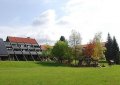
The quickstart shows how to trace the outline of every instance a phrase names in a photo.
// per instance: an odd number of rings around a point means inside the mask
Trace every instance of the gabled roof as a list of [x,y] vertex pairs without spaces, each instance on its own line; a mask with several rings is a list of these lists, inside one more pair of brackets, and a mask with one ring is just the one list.
[[19,37],[14,37],[8,36],[6,41],[18,43],[22,43],[33,44],[37,44],[37,41],[36,40],[29,37],[25,38]]

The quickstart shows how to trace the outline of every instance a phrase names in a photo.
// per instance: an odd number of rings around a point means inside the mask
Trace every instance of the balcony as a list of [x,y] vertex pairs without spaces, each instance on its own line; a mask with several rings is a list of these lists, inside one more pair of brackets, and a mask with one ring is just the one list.
[[11,47],[11,44],[8,42],[4,42],[5,46],[7,47]]
[[41,47],[37,44],[33,44],[33,47],[38,48],[39,48]]
[[24,55],[30,55],[30,52],[28,51],[22,51]]
[[38,51],[40,52],[37,52],[38,55],[42,55],[42,52]]
[[29,53],[31,53],[31,55],[36,55],[38,54],[34,51]]
[[22,49],[29,49],[26,47],[19,47]]
[[25,44],[27,48],[28,47],[34,47],[30,44]]
[[7,54],[13,54],[15,53],[11,50],[6,51],[9,53]]
[[9,45],[5,44],[6,47],[11,47],[13,46]]
[[36,50],[32,47],[28,47],[29,50]]
[[42,49],[38,48],[36,48],[34,49],[40,51]]
[[23,43],[18,43],[18,45],[26,45]]
[[12,47],[13,46],[17,46],[17,43],[15,43],[11,42]]
[[22,52],[20,51],[14,51],[16,55],[17,54],[22,54]]
[[15,49],[21,49],[17,46],[12,46],[14,50]]

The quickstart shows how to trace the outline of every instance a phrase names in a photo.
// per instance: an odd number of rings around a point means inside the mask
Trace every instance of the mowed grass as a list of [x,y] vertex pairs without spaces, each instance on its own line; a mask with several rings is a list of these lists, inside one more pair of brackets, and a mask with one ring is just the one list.
[[69,67],[62,65],[52,63],[48,63],[30,62],[17,62],[3,61],[1,62],[0,60],[0,85],[120,85],[120,66],[115,66],[100,68],[101,67],[93,68],[91,67],[87,68],[81,67],[83,68],[73,67]]

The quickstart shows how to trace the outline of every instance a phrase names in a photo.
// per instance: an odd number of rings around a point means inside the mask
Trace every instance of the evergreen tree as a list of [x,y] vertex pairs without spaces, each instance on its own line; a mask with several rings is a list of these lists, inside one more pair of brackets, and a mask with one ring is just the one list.
[[60,39],[60,41],[64,41],[65,42],[66,41],[64,36],[61,36]]
[[113,40],[112,49],[113,51],[112,52],[114,59],[115,64],[119,64],[119,47],[115,37],[114,35]]
[[113,45],[112,47],[113,41],[109,33],[108,32],[108,36],[107,41],[105,45],[106,49],[105,54],[106,59],[110,65],[110,60],[114,60],[112,50]]
[[105,43],[106,50],[105,55],[106,59],[110,65],[110,62],[111,64],[110,60],[114,60],[114,62],[115,64],[119,64],[120,63],[119,60],[120,60],[119,53],[119,47],[115,37],[114,36],[112,41],[112,39],[110,35],[111,34],[108,34],[108,38],[106,44]]

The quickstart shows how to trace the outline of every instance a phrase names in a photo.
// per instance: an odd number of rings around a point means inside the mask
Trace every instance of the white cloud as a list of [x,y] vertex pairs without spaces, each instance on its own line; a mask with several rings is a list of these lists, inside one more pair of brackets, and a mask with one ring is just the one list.
[[67,36],[68,33],[66,32],[69,32],[68,29],[64,29],[68,27],[67,25],[60,25],[58,24],[59,20],[57,22],[56,17],[56,15],[55,10],[52,10],[50,9],[46,11],[40,14],[41,15],[37,17],[33,20],[33,24],[28,26],[12,26],[14,27],[6,26],[0,26],[1,31],[0,32],[0,36],[5,40],[7,36],[12,36],[25,37],[29,37],[36,38],[39,43],[42,44],[46,43],[51,44],[53,44],[57,39],[58,41],[61,35],[65,35],[67,38],[68,34]]
[[[50,39],[49,34],[48,32],[47,34],[47,28],[44,29],[44,26],[40,26],[36,27],[37,26],[31,26],[17,27],[13,27],[1,26],[0,29],[1,29],[0,34],[0,38],[4,38],[2,39],[6,40],[6,37],[9,36],[25,37],[29,37],[34,38],[40,43],[38,44],[48,43],[53,44],[54,40]],[[42,29],[40,28],[43,27]]]
[[120,28],[120,10],[119,12],[120,4],[119,6],[120,2],[119,0],[113,0],[115,1],[111,0],[69,0],[69,1],[64,8],[64,10],[68,15],[63,17],[63,21],[67,21],[68,23],[72,24],[74,28],[78,30],[82,35],[83,39],[83,43],[85,43],[94,36],[95,33],[100,31],[103,32],[103,39],[105,40],[107,36],[107,33],[110,32],[111,34],[116,36],[117,38],[119,35],[118,29]]
[[40,15],[40,16],[35,18],[33,22],[34,23],[32,24],[37,26],[46,24],[49,25],[54,25],[55,23],[55,19],[56,15],[54,10],[50,9],[46,11],[41,14]]
[[103,40],[106,40],[107,36],[107,33],[110,32],[110,34],[115,35],[119,41],[120,44],[119,36],[120,20],[120,10],[119,12],[120,6],[120,1],[118,0],[79,0],[68,0],[68,1],[64,7],[60,7],[63,9],[66,14],[64,16],[57,18],[57,14],[55,10],[53,9],[49,9],[40,14],[41,15],[37,17],[33,20],[33,24],[28,26],[20,27],[9,27],[3,26],[5,27],[0,27],[1,31],[0,32],[0,36],[4,38],[4,40],[7,35],[17,36],[30,37],[36,38],[40,43],[49,42],[55,41],[59,39],[61,35],[65,36],[68,40],[71,30],[74,29],[75,29],[81,33],[83,41],[81,42],[85,43],[89,42],[89,39],[92,39],[95,33],[101,31],[103,34]]

